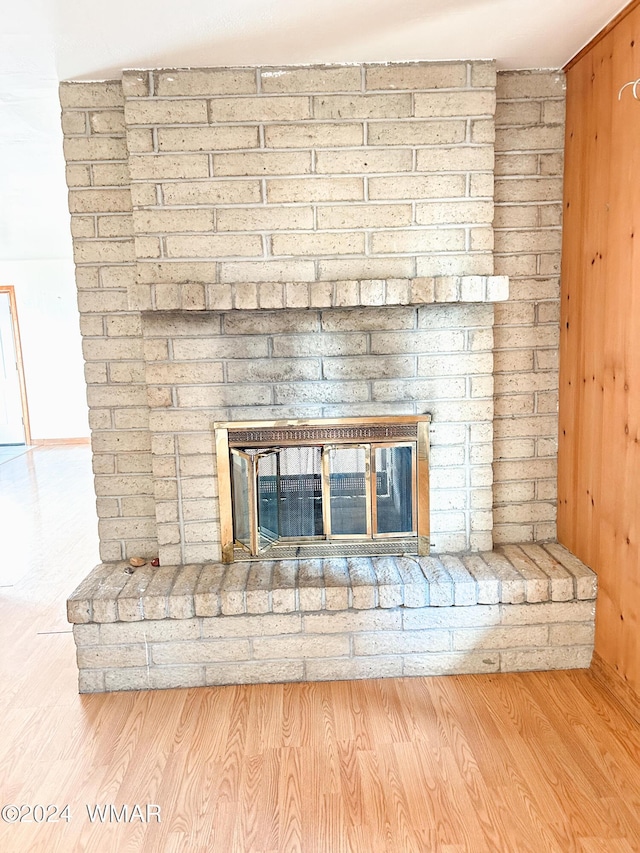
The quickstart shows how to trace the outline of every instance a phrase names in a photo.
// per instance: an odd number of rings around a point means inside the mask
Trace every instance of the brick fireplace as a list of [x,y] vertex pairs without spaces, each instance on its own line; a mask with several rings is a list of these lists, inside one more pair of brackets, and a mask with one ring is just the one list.
[[[158,557],[170,584],[152,618],[177,612],[170,596],[191,595],[184,619],[235,618],[249,611],[231,606],[197,612],[195,597],[202,573],[168,568],[218,565],[221,555],[214,422],[431,414],[430,539],[434,552],[492,553],[493,543],[533,543],[554,539],[557,318],[563,95],[558,75],[528,72],[499,75],[489,61],[273,68],[124,70],[121,81],[62,84],[63,125],[94,454],[102,559],[111,566],[132,556]],[[120,595],[128,581],[103,567],[71,606],[86,690],[221,681],[159,656],[174,671],[152,678],[140,647],[123,654],[114,627],[102,630],[90,600]],[[589,656],[589,620],[575,578],[583,571],[547,552],[505,558],[524,583],[522,596],[451,597],[474,607],[576,600],[583,632],[563,660],[577,666]],[[147,620],[142,601],[154,574],[145,568],[123,598],[138,605],[97,609],[122,628],[122,643],[131,631],[126,621]],[[131,672],[108,677],[108,652],[100,647],[105,643]],[[481,583],[461,562],[447,582]],[[547,577],[547,594],[526,593],[526,583]],[[556,576],[576,583],[554,598],[552,581]],[[286,677],[276,665],[261,667],[264,679]],[[372,610],[382,605],[374,562],[375,592],[368,602]],[[347,609],[356,606],[347,570]],[[354,666],[322,672],[356,674]],[[480,668],[501,666],[497,656]]]

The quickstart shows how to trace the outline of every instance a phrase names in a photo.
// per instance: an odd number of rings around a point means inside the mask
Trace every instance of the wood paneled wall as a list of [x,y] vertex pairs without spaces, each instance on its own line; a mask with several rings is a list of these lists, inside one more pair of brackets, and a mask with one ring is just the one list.
[[629,86],[617,100],[621,85],[640,76],[640,3],[634,2],[607,31],[569,65],[568,70],[561,331],[558,534],[560,541],[598,573],[600,590],[598,599],[596,652],[640,696],[640,103]]

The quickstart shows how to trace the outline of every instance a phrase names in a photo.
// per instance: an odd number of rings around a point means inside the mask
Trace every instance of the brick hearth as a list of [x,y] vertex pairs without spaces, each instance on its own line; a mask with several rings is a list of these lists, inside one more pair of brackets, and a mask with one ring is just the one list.
[[126,563],[99,565],[68,599],[68,616],[74,627],[82,692],[196,686],[231,683],[339,679],[586,667],[590,664],[593,646],[596,576],[561,546],[552,542],[543,547],[535,545],[509,546],[494,552],[433,557],[390,557],[173,566],[157,569],[143,567],[128,575]]

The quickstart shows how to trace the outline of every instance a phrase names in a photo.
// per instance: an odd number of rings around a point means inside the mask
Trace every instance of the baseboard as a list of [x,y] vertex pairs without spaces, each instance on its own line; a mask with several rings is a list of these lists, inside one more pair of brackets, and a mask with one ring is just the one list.
[[37,446],[69,445],[90,445],[90,437],[76,437],[74,438],[37,439],[32,439],[31,444]]
[[594,651],[590,671],[594,677],[625,709],[635,719],[640,723],[640,697],[616,671],[613,667]]

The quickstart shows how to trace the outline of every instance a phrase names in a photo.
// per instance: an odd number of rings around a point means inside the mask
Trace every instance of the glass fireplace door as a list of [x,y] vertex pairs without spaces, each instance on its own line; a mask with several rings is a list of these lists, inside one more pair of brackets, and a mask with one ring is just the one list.
[[381,536],[415,532],[414,513],[416,481],[414,445],[397,445],[375,446],[373,456],[375,489],[374,512],[374,528],[376,535]]
[[230,450],[234,541],[256,556],[278,542],[324,539],[323,508],[322,447],[301,447]]
[[274,450],[256,454],[255,459],[255,471],[257,514],[258,549],[261,551],[270,546],[280,538],[280,529],[279,508],[281,495],[280,450]]
[[283,448],[280,454],[280,488],[281,492],[279,505],[280,521],[280,534],[283,540],[310,540],[323,537],[322,447],[310,445],[304,446]]
[[325,532],[329,538],[371,536],[371,486],[370,482],[371,454],[369,445],[351,445],[347,446],[326,446],[323,453],[323,470],[329,508],[328,516],[325,521]]
[[269,555],[269,559],[312,558],[323,556],[428,553],[429,511],[428,458],[428,416],[403,416],[376,421],[372,419],[347,419],[337,422],[316,421],[287,423],[253,422],[237,425],[224,424],[216,426],[216,449],[218,456],[223,560],[254,559]]
[[257,548],[255,516],[255,495],[252,456],[240,450],[232,449],[230,456],[231,490],[233,514],[233,524],[234,540],[239,544],[253,553],[257,553]]
[[279,540],[305,540],[323,537],[322,448],[311,446],[273,449],[256,454],[256,479],[257,483],[259,542],[261,550]]

